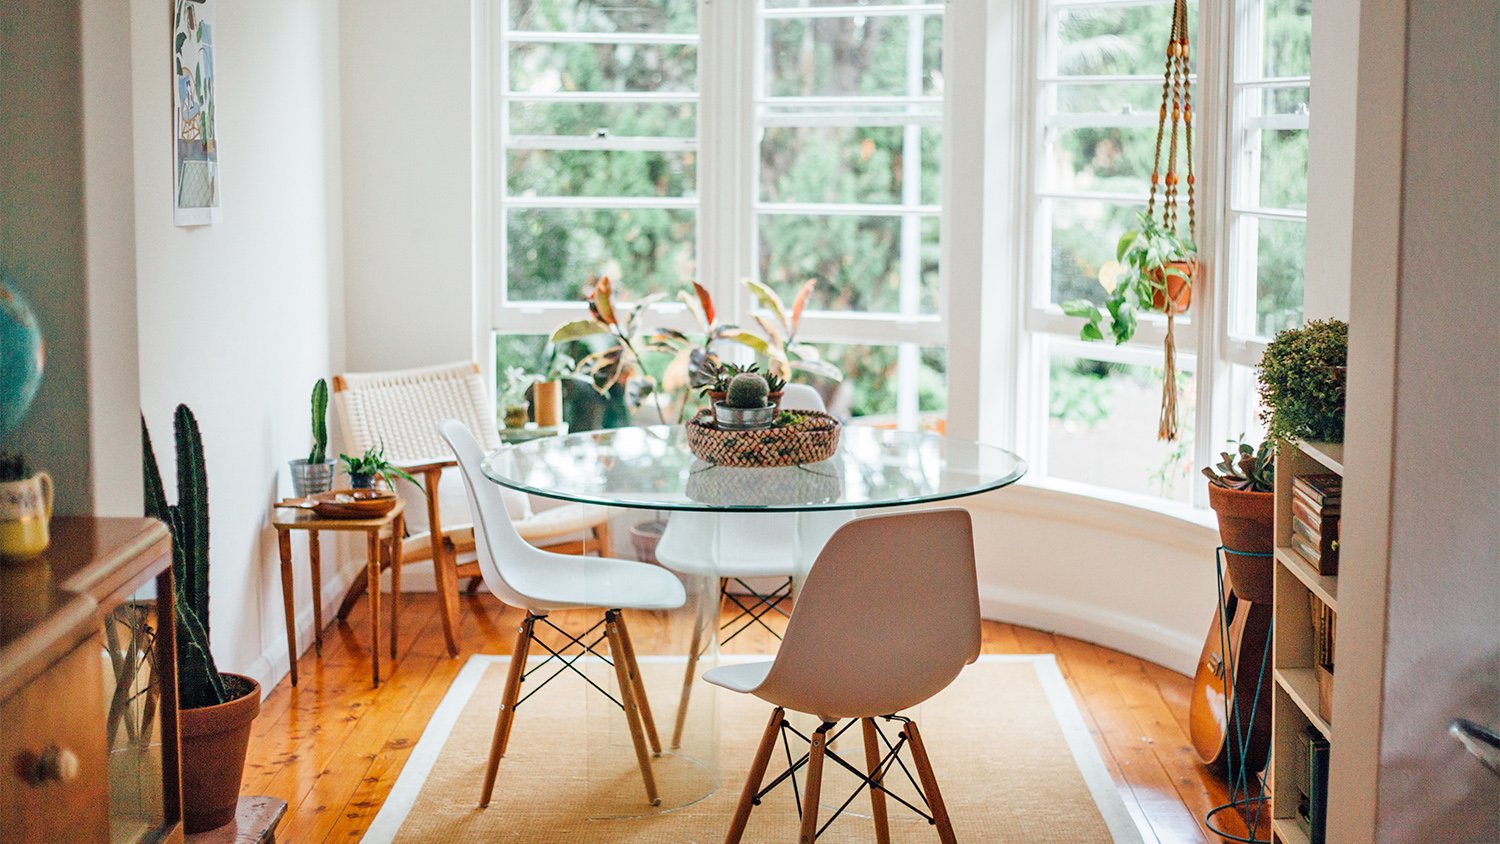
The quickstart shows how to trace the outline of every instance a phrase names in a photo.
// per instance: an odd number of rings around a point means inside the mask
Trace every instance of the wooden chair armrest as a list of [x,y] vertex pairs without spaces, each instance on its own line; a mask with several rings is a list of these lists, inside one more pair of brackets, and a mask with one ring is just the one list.
[[434,474],[445,468],[457,466],[456,459],[448,458],[410,464],[392,464],[414,475],[421,474]]

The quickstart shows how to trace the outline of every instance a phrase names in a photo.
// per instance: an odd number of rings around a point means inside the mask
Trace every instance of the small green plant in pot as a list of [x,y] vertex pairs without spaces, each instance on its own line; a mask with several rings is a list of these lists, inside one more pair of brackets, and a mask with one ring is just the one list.
[[1348,327],[1342,320],[1313,320],[1300,327],[1280,331],[1266,348],[1258,368],[1259,393],[1262,404],[1261,421],[1267,424],[1268,436],[1274,440],[1302,439],[1308,441],[1338,443],[1343,441]]
[[503,425],[507,428],[523,428],[529,420],[530,404],[527,398],[527,391],[540,380],[522,367],[512,366],[506,369],[506,387],[501,396],[501,409]]
[[295,496],[301,498],[331,489],[334,477],[335,462],[327,457],[328,433],[327,425],[328,385],[326,379],[319,379],[314,386],[311,396],[311,423],[313,442],[307,458],[289,461]]
[[1269,604],[1274,596],[1273,581],[1274,521],[1273,495],[1275,466],[1273,444],[1268,440],[1255,447],[1242,441],[1236,443],[1234,451],[1221,453],[1221,462],[1214,467],[1205,467],[1202,471],[1207,478],[1210,503],[1217,517],[1232,589],[1242,600]]
[[371,446],[359,458],[341,453],[340,458],[350,479],[351,486],[355,489],[374,489],[378,478],[386,487],[394,491],[396,479],[405,479],[421,489],[421,484],[409,473],[385,459],[383,445]]
[[234,818],[252,722],[260,709],[260,686],[252,677],[218,671],[210,644],[209,500],[202,438],[195,417],[185,405],[178,405],[174,416],[178,503],[168,504],[149,433],[142,416],[142,439],[145,515],[164,521],[172,535],[177,685],[180,710],[183,810],[186,832],[199,832],[220,827]]
[[714,407],[715,420],[720,428],[732,430],[756,430],[770,427],[777,409],[769,401],[769,385],[764,377],[754,372],[743,372],[734,376],[728,383],[724,401],[716,403]]

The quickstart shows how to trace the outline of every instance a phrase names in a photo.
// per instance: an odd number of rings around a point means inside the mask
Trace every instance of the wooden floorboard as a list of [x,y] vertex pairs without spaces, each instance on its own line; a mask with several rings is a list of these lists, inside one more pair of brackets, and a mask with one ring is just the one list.
[[[374,818],[431,717],[469,654],[509,654],[522,614],[485,595],[462,598],[459,657],[447,658],[435,596],[428,594],[404,595],[396,661],[382,649],[382,686],[370,688],[367,600],[359,600],[346,622],[333,622],[325,633],[322,659],[309,648],[299,661],[299,687],[285,679],[270,693],[254,726],[243,791],[280,797],[289,803],[279,841],[358,841]],[[1170,844],[1216,840],[1203,824],[1202,814],[1227,799],[1225,785],[1198,763],[1187,737],[1187,704],[1192,681],[1163,667],[1115,651],[1054,634],[998,622],[984,622],[983,647],[986,653],[1054,654],[1109,771],[1146,840]],[[631,617],[631,632],[639,651],[656,650],[655,644],[681,634],[650,613]],[[775,650],[777,638],[759,625],[740,634],[722,650],[727,653],[769,653]],[[554,613],[554,620],[572,633],[582,632],[598,613]],[[785,620],[773,613],[766,617],[779,630]]]

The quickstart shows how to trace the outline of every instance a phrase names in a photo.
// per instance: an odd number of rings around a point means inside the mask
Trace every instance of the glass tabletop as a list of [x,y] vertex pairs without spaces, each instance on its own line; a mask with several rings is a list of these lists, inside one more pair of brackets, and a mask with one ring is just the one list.
[[1017,455],[993,446],[929,433],[896,431],[849,424],[843,427],[838,450],[828,461],[773,468],[732,468],[699,461],[688,449],[684,427],[659,425],[583,432],[525,442],[497,450],[484,461],[484,474],[499,484],[528,493],[570,501],[620,507],[680,511],[788,511],[847,510],[938,501],[972,495],[1008,485],[1023,477],[1028,465]]

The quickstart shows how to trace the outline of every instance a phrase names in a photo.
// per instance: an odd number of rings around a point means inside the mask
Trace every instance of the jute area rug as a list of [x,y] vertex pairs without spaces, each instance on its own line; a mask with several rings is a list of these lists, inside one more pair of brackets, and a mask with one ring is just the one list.
[[[508,658],[476,655],[465,666],[435,713],[364,840],[410,842],[501,841],[657,844],[722,841],[757,743],[772,708],[764,701],[697,683],[682,751],[653,760],[666,812],[647,807],[623,713],[575,676],[565,674],[520,707],[490,807],[480,810],[477,803]],[[960,842],[1137,842],[1141,840],[1051,655],[982,657],[941,694],[914,710]],[[783,784],[752,811],[745,842],[796,841],[798,809],[789,784]],[[681,659],[642,659],[642,671],[664,744],[671,733],[682,677]],[[830,842],[874,841],[867,791],[859,795],[818,839]],[[937,841],[936,829],[900,805],[888,801],[892,841]],[[820,818],[827,819],[859,783],[831,761],[825,767]],[[857,765],[863,760],[863,745],[857,725],[832,748]],[[891,790],[921,807],[921,800],[898,767],[887,779]],[[588,666],[588,676],[615,691],[607,665]],[[784,751],[778,747],[765,783],[787,767]],[[812,718],[793,719],[804,735],[817,725]],[[884,731],[895,742],[898,726],[888,722]],[[791,739],[793,758],[807,750]]]

